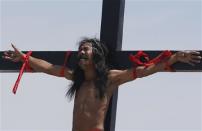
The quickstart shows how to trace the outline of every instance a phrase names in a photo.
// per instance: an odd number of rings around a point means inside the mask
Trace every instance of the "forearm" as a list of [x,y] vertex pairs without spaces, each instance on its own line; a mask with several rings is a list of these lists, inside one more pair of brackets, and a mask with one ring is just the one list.
[[[68,79],[68,80],[72,80],[72,71],[67,68],[67,67],[56,65],[54,65],[44,60],[40,59],[30,56],[28,57],[28,61],[29,67],[31,67],[34,71],[38,72],[42,72],[47,74],[56,76],[60,77],[64,77]],[[21,61],[24,62],[24,60],[25,60],[23,56],[24,54],[22,53]]]
[[29,56],[32,54],[32,51],[29,51],[29,52],[25,54],[19,50],[13,45],[12,46],[14,49],[14,51],[5,51],[3,56],[1,56],[5,59],[15,62],[20,62],[20,61],[24,63],[22,70],[23,69],[25,65],[29,70],[29,67],[33,69],[34,71],[39,72],[43,72],[52,75],[60,77],[64,77],[68,79],[68,80],[72,80],[72,71],[67,68],[68,67],[62,66],[54,65],[44,60],[32,57],[33,56]]
[[[166,68],[167,67],[172,65],[177,62],[181,62],[191,64],[189,65],[193,65],[195,63],[200,63],[200,61],[202,58],[200,55],[200,52],[194,51],[180,51],[174,54],[168,54],[170,52],[166,52],[167,54],[162,54],[165,56],[160,55],[147,63],[144,63],[142,64],[126,70],[111,70],[109,74],[109,80],[112,81],[114,82],[112,83],[117,83],[117,85],[121,85],[121,84],[137,79],[135,78],[139,78],[147,76],[153,74],[157,72],[164,71]],[[135,58],[137,55],[132,58],[133,57],[130,57],[132,62],[134,62],[136,65],[138,62],[140,63],[137,58]]]
[[177,53],[174,54],[168,58],[168,59],[155,64],[153,64],[147,67],[148,68],[143,67],[139,67],[135,70],[137,70],[137,77],[143,77],[153,74],[157,72],[164,71],[167,66],[171,66],[172,65],[178,61],[177,57]]
[[170,66],[177,62],[177,53],[174,54],[170,56],[171,57],[166,60],[162,61],[161,61],[158,63],[152,65],[147,68],[149,70],[155,72],[153,73],[158,72],[165,70],[166,70],[167,66]]
[[29,65],[34,71],[39,72],[43,72],[49,74],[51,74],[50,70],[49,70],[53,65],[50,63],[44,60],[32,57],[31,55],[29,58]]

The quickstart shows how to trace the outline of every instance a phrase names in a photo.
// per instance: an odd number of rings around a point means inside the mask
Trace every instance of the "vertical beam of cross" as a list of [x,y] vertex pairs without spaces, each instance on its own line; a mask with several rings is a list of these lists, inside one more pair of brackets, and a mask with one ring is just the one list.
[[[109,49],[109,55],[108,64],[115,66],[115,64],[118,64],[115,61],[114,52],[119,51],[121,50],[122,44],[123,25],[124,15],[125,0],[103,0],[102,15],[101,30],[100,37],[101,41],[105,43]],[[116,113],[117,108],[118,90],[113,94],[110,103],[106,117],[105,122],[105,131],[115,131]]]

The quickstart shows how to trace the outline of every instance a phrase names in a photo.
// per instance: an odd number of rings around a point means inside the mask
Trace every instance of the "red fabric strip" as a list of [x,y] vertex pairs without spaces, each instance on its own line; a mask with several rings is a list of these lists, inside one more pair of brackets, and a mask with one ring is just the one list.
[[63,67],[61,68],[60,75],[62,77],[64,77],[65,73],[64,75],[66,65],[68,60],[71,53],[70,51],[67,51],[65,57]]
[[[135,68],[137,66],[143,66],[147,67],[153,64],[157,64],[161,62],[165,61],[173,54],[169,51],[167,50],[163,52],[158,56],[151,60],[149,59],[149,55],[147,54],[142,51],[137,51],[139,52],[135,55],[132,55],[132,53],[129,57],[130,61],[134,64]],[[145,57],[143,58],[147,61],[146,62],[142,62],[140,59],[141,57]],[[167,68],[171,69],[171,67],[168,67],[171,65],[166,64],[166,69],[169,69]]]
[[15,94],[16,94],[18,86],[20,82],[20,81],[25,69],[31,70],[29,69],[31,69],[29,65],[29,57],[32,53],[32,51],[30,51],[25,55],[23,55],[22,60],[23,58],[24,62],[21,68],[17,79],[13,88],[12,92]]

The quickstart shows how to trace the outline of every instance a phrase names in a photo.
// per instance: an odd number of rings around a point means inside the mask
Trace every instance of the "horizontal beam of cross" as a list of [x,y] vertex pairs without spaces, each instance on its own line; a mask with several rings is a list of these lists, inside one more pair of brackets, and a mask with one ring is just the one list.
[[[32,57],[33,56],[37,58],[43,59],[53,64],[59,65],[63,65],[64,60],[66,52],[64,51],[33,51]],[[116,63],[116,67],[112,67],[112,69],[126,69],[132,67],[132,63],[129,61],[128,56],[131,54],[135,54],[138,52],[136,51],[119,51],[112,53],[113,57],[113,58],[117,58],[116,59],[112,59],[113,63]],[[0,72],[17,72],[19,71],[22,64],[23,63],[17,63],[11,62],[2,58],[0,58]],[[177,62],[179,63],[174,64],[173,67],[176,71],[177,72],[202,72],[202,62],[193,66],[187,64],[181,63]],[[72,51],[68,62],[67,65],[70,69],[74,69],[77,59],[77,51]],[[145,51],[152,59],[163,51]],[[0,50],[0,56],[4,55],[3,54],[2,50],[1,52]],[[202,51],[200,51],[201,55],[202,57]],[[171,52],[175,52],[177,51],[173,51]]]

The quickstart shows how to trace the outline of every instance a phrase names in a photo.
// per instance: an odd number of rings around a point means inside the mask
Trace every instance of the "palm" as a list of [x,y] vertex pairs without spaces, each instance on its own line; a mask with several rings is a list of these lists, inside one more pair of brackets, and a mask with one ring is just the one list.
[[199,52],[193,51],[186,51],[182,52],[178,52],[177,56],[179,61],[185,63],[189,63],[187,64],[194,65],[196,63],[200,63],[200,61],[201,57]]
[[22,60],[21,59],[23,55],[23,53],[17,49],[13,44],[12,46],[14,50],[15,51],[8,50],[10,51],[5,51],[4,54],[3,58],[9,60],[10,60],[14,62],[18,62]]

